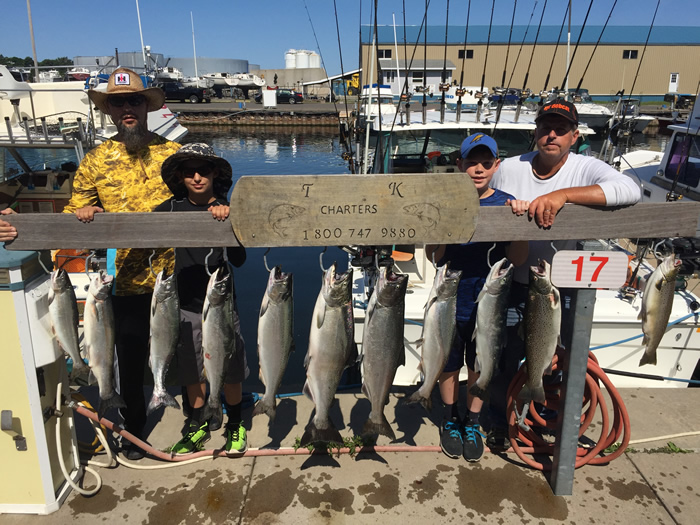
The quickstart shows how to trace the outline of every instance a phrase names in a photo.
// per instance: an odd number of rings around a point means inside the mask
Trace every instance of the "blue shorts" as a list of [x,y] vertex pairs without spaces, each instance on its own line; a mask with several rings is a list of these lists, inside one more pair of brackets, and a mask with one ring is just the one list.
[[456,330],[454,339],[446,365],[444,369],[444,373],[454,372],[460,370],[466,363],[470,370],[474,371],[476,356],[476,341],[472,339],[475,328],[476,321],[474,319],[467,321],[456,320]]

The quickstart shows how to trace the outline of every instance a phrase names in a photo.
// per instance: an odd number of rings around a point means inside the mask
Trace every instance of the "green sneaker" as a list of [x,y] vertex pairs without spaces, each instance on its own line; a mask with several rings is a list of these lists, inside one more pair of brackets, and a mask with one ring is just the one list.
[[247,449],[247,433],[242,421],[237,426],[231,427],[227,425],[225,433],[226,439],[225,451],[227,455],[239,455],[245,453]]
[[184,455],[193,453],[202,450],[204,445],[210,438],[210,434],[207,421],[202,426],[190,425],[188,431],[183,435],[182,439],[172,446],[169,450],[173,455]]

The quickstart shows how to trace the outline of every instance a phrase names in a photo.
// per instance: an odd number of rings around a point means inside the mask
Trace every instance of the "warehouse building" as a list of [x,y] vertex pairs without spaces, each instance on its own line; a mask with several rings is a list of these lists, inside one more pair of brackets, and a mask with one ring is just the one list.
[[[427,36],[419,26],[406,26],[404,43],[404,26],[381,26],[377,27],[376,52],[373,51],[374,31],[373,26],[362,26],[361,64],[363,68],[362,85],[368,84],[371,69],[373,82],[379,77],[382,83],[391,85],[394,93],[400,93],[407,78],[410,92],[425,83],[429,92],[437,93],[444,73],[448,83],[482,87],[490,90],[494,87],[526,88],[536,92],[565,87],[567,66],[567,27],[528,26],[508,26],[469,26],[465,45],[465,26],[450,26],[446,31],[444,26],[427,26]],[[658,99],[668,92],[695,93],[700,79],[700,27],[653,27],[650,33],[648,26],[608,26],[604,30],[603,26],[571,27],[570,66],[568,81],[569,88],[581,87],[598,99],[609,99],[621,90],[644,99]]]

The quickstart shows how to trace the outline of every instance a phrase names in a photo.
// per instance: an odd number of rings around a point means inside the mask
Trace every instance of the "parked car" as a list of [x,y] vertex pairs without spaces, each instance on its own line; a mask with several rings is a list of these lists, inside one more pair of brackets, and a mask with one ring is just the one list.
[[179,82],[164,82],[156,85],[159,87],[164,91],[166,100],[178,100],[183,102],[188,101],[192,103],[205,102],[210,102],[211,98],[215,96],[215,92],[212,88],[188,87]]
[[[303,95],[292,90],[284,89],[277,89],[277,103],[287,103],[292,104],[299,103],[303,103]],[[256,103],[262,103],[262,94],[263,93],[259,92],[255,95],[254,99]]]

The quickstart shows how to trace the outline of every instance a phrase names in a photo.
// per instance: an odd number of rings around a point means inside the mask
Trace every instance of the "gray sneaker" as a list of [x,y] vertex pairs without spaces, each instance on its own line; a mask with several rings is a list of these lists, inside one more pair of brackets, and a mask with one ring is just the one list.
[[449,457],[455,459],[459,458],[463,453],[463,445],[462,430],[460,422],[455,419],[454,419],[443,422],[440,433],[440,445],[443,452]]

